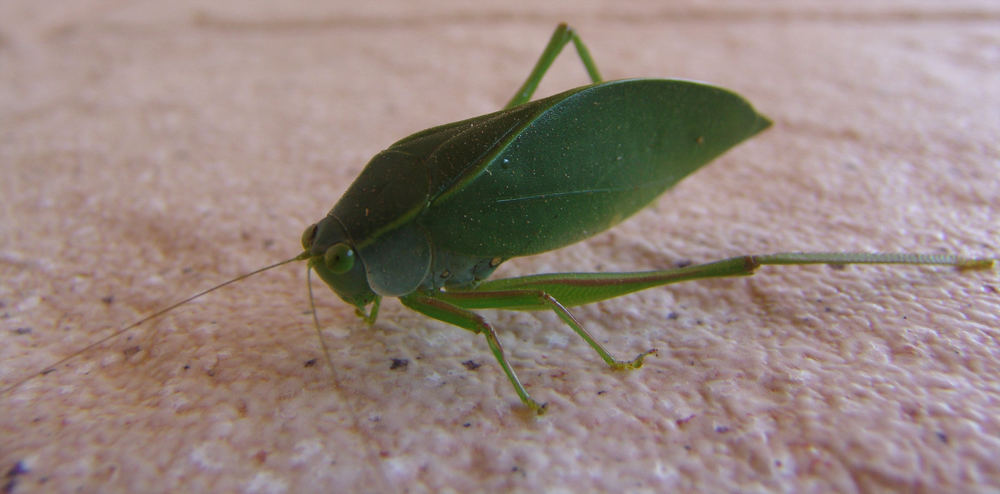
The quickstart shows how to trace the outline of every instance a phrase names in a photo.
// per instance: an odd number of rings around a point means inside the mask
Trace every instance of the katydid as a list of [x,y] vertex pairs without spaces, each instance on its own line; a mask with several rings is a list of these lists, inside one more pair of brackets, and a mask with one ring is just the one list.
[[[227,281],[155,313],[61,360],[57,365],[140,324],[214,290],[274,267],[302,260],[368,323],[375,322],[382,297],[398,297],[407,308],[483,336],[523,404],[540,415],[547,407],[530,396],[510,366],[494,327],[474,309],[551,310],[614,369],[638,369],[652,349],[629,360],[618,360],[586,331],[567,308],[609,299],[648,288],[688,280],[749,275],[762,265],[793,264],[935,264],[971,268],[991,268],[994,259],[969,259],[946,255],[823,253],[793,253],[742,256],[721,261],[666,270],[625,273],[563,273],[487,280],[501,262],[566,246],[610,228],[649,204],[671,186],[739,143],[767,129],[772,123],[740,96],[722,88],[681,80],[643,79],[604,81],[584,44],[569,26],[559,25],[528,78],[501,111],[424,130],[403,139],[374,156],[326,217],[306,229],[302,237],[303,252],[295,257]],[[561,50],[571,41],[593,83],[531,102],[533,92]]]

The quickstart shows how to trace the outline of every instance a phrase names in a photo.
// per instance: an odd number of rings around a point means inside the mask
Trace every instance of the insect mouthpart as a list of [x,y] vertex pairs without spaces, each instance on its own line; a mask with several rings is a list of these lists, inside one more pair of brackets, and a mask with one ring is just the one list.
[[336,216],[328,215],[305,230],[302,237],[303,246],[307,254],[309,267],[343,300],[364,312],[365,307],[376,301],[377,295],[372,290],[369,284],[364,262],[359,257],[341,222]]

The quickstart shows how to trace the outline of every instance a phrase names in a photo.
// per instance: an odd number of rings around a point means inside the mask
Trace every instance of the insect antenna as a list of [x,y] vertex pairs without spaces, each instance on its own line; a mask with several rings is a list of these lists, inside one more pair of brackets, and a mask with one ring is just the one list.
[[86,346],[47,366],[39,372],[30,374],[6,387],[0,389],[1,396],[18,388],[27,382],[35,378],[52,372],[61,365],[91,350],[124,333],[190,302],[217,290],[269,270],[297,261],[307,259],[309,252],[305,252],[296,256],[243,274],[199,292],[184,299],[152,313]]
[[[364,438],[364,444],[362,454],[367,457],[367,461],[373,465],[378,465],[379,476],[378,481],[380,485],[374,492],[390,492],[389,486],[391,485],[387,477],[376,447],[378,443],[372,436],[368,429],[362,427],[360,416],[353,401],[348,399],[344,401],[348,408],[354,430]],[[314,328],[330,373],[334,387],[340,392],[342,388],[330,354],[329,348],[323,336],[317,313],[311,277],[312,266],[310,263],[307,267],[307,291]],[[378,302],[376,302],[373,312],[378,310]],[[365,319],[370,323],[375,319]]]
[[322,335],[316,309],[312,285],[311,278],[312,266],[307,265],[307,288],[311,314],[316,334],[318,338],[326,361],[335,382],[336,382],[336,375],[328,347]]

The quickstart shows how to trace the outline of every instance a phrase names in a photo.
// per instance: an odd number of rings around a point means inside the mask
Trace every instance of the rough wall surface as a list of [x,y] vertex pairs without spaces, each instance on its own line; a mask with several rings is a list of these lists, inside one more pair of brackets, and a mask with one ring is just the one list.
[[[497,275],[579,270],[645,270],[748,253],[788,251],[925,251],[997,256],[1000,150],[1000,9],[995,2],[663,2],[483,3],[341,2],[33,2],[10,0],[0,5],[0,313],[0,381],[6,386],[152,311],[231,276],[297,254],[302,229],[323,215],[372,154],[412,131],[497,109],[521,82],[559,20],[577,26],[606,77],[681,77],[708,81],[739,91],[776,122],[773,128],[681,183],[644,212],[610,232],[564,250],[505,264]],[[661,352],[636,373],[612,372],[552,314],[489,312],[524,383],[551,411],[537,420],[525,412],[479,336],[434,322],[387,301],[376,325],[367,327],[330,293],[317,285],[318,312],[337,373],[331,377],[307,312],[304,268],[285,267],[208,297],[115,339],[0,397],[0,469],[10,492],[460,492],[497,491],[908,492],[988,491],[1000,488],[1000,285],[996,271],[959,273],[949,269],[853,267],[768,268],[752,278],[687,283],[573,310],[586,327],[622,358],[655,346]],[[570,51],[542,84],[542,95],[586,82]]]

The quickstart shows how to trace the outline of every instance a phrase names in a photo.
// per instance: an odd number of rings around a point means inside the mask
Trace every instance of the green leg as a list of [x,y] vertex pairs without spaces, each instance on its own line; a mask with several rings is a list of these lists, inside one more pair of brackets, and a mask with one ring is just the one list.
[[593,348],[614,369],[638,368],[652,351],[641,354],[631,361],[618,361],[585,330],[566,308],[613,298],[652,287],[691,280],[750,275],[763,265],[812,264],[877,264],[946,265],[964,269],[989,269],[997,260],[984,258],[969,259],[948,255],[841,253],[781,253],[770,255],[747,255],[704,264],[668,270],[624,273],[569,273],[536,275],[485,281],[473,289],[463,290],[455,289],[429,294],[414,293],[400,298],[405,305],[428,316],[485,335],[492,351],[523,402],[538,413],[544,413],[545,407],[532,399],[523,387],[504,356],[502,347],[492,326],[471,309],[543,310],[552,310]]
[[527,79],[504,108],[511,108],[528,102],[533,94],[544,75],[566,44],[572,41],[593,83],[602,81],[601,76],[588,50],[574,30],[562,22],[557,27],[535,66]]
[[[992,267],[995,260],[982,258],[970,259],[946,255],[845,253],[783,253],[770,255],[752,255],[736,257],[719,261],[669,270],[621,273],[568,273],[535,275],[485,281],[473,289],[461,291],[451,290],[450,295],[484,292],[502,292],[518,290],[528,290],[544,292],[567,307],[582,305],[613,298],[652,287],[685,281],[720,277],[745,276],[753,274],[757,268],[764,265],[809,264],[896,264],[919,265],[948,265],[963,269],[986,269]],[[468,309],[496,307],[488,300],[471,299],[461,305]],[[526,303],[522,305],[503,307],[515,310],[543,310],[551,307],[543,303]]]
[[418,293],[413,293],[400,298],[401,302],[409,308],[435,319],[484,335],[492,352],[513,385],[517,394],[523,403],[539,415],[544,414],[546,410],[546,404],[540,404],[532,398],[525,389],[511,367],[504,354],[503,348],[494,329],[482,316],[435,298]]
[[610,367],[616,370],[633,369],[641,367],[645,357],[656,352],[651,350],[642,353],[632,360],[628,361],[619,360],[612,356],[608,350],[601,345],[557,299],[547,292],[536,289],[516,289],[512,290],[490,291],[439,292],[433,295],[435,299],[466,309],[477,308],[523,310],[527,307],[531,310],[552,310],[575,332],[591,346]]

